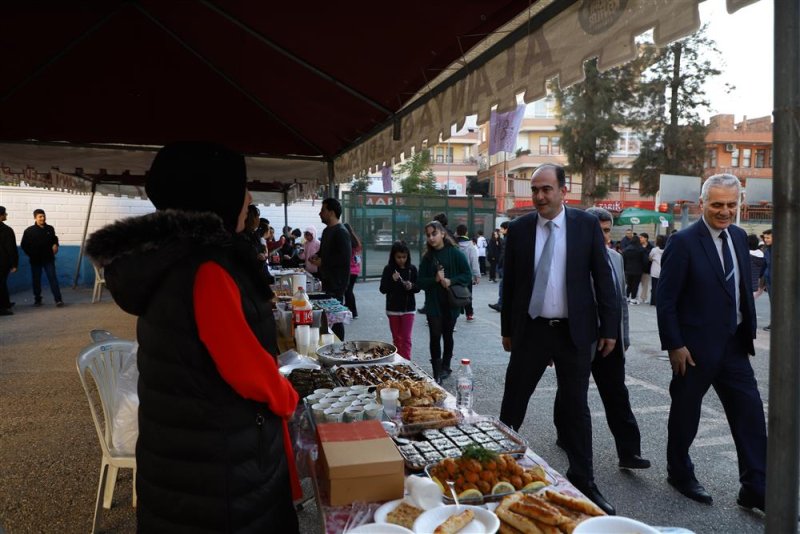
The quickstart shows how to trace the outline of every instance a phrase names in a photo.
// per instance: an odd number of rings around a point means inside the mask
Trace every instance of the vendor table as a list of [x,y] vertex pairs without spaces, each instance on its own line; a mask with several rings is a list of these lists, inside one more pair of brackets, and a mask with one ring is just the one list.
[[[317,459],[317,449],[316,438],[313,432],[314,425],[310,421],[309,415],[301,402],[293,420],[293,428],[295,448],[301,477],[310,477],[319,516],[325,534],[340,534],[348,520],[355,512],[355,508],[360,506],[362,512],[368,513],[368,523],[373,521],[372,515],[383,502],[367,503],[358,503],[342,506],[330,506],[318,480],[320,474]],[[537,454],[528,447],[524,455],[527,460],[542,467],[553,481],[552,487],[563,493],[585,498],[583,494],[578,490],[562,475],[554,469]],[[455,408],[456,398],[448,392],[447,397],[444,402],[444,406],[448,408]],[[396,355],[390,363],[409,363],[404,359]],[[407,471],[406,476],[416,476]]]

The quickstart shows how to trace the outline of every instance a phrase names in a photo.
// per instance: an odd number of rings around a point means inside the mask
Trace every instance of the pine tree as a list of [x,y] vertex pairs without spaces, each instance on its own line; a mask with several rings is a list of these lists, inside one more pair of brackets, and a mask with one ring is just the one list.
[[707,128],[698,114],[710,105],[705,93],[704,84],[707,79],[722,73],[715,66],[721,64],[721,56],[715,42],[706,35],[707,26],[703,26],[697,33],[660,49],[655,48],[653,44],[646,45],[647,51],[653,58],[651,67],[645,71],[637,98],[638,110],[634,113],[642,141],[640,153],[633,165],[631,175],[631,182],[639,182],[641,194],[654,195],[659,188],[660,174],[702,176],[705,156],[705,137]]
[[431,167],[431,155],[430,150],[425,149],[416,153],[411,157],[398,166],[397,170],[399,175],[407,175],[400,182],[402,192],[405,194],[411,194],[430,195],[439,193],[436,187],[436,179]]
[[618,128],[631,124],[628,113],[634,98],[633,92],[638,82],[644,63],[638,60],[602,73],[598,71],[596,57],[584,63],[585,80],[564,90],[554,87],[554,92],[558,106],[559,130],[561,134],[561,148],[568,160],[567,171],[581,173],[582,180],[581,203],[587,206],[593,205],[596,200],[604,198],[609,191],[604,183],[598,184],[598,177],[614,169],[610,159],[619,138]]

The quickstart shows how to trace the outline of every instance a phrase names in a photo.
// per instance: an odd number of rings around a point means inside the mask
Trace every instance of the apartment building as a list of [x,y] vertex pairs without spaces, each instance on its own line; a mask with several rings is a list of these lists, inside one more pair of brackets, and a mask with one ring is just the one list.
[[[513,153],[502,152],[489,156],[489,123],[480,124],[479,165],[478,180],[489,181],[489,192],[498,199],[498,214],[515,213],[529,209],[532,204],[529,181],[536,168],[545,163],[567,164],[567,157],[562,153],[555,100],[551,97],[528,104],[517,140],[517,150]],[[621,129],[616,151],[610,156],[614,170],[599,178],[609,190],[607,196],[596,204],[617,213],[628,207],[637,207],[654,210],[654,198],[641,196],[638,191],[638,186],[630,182],[630,168],[639,151],[640,143],[635,133],[626,129]],[[567,189],[566,204],[580,205],[582,183],[580,174],[569,174],[567,178]]]

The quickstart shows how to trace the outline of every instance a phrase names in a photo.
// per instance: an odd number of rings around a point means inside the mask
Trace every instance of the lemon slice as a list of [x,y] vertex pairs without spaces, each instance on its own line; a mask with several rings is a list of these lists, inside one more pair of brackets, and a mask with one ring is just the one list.
[[541,466],[537,465],[527,470],[532,476],[534,478],[541,481],[547,481],[547,476],[545,470]]
[[516,489],[510,482],[501,481],[494,485],[491,492],[493,495],[509,493],[513,493]]
[[459,500],[478,500],[483,498],[483,494],[479,490],[470,488],[462,492],[458,495]]
[[522,490],[524,492],[534,492],[539,490],[547,486],[546,482],[536,480],[530,483],[523,487]]
[[437,477],[432,477],[432,480],[436,483],[440,490],[443,494],[445,493],[445,489],[443,485],[439,480]]

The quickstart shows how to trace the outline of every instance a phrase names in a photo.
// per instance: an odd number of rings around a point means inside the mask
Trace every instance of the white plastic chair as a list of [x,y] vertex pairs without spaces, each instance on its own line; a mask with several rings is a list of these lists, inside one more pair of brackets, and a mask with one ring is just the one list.
[[92,303],[98,302],[101,300],[103,287],[107,284],[104,278],[104,272],[103,268],[99,268],[95,265],[93,265],[95,274],[95,281],[93,290]]
[[[98,516],[100,512],[101,499],[104,508],[110,509],[115,485],[119,468],[133,468],[133,506],[136,507],[136,460],[134,454],[123,454],[114,448],[112,438],[112,422],[116,409],[117,398],[115,393],[119,374],[128,357],[136,357],[130,354],[136,343],[125,340],[113,339],[96,342],[82,350],[77,358],[77,366],[81,381],[87,396],[91,413],[100,443],[102,454],[100,474],[92,532],[95,531]],[[91,375],[96,385],[103,412],[103,420],[99,418],[86,376],[87,372]]]

